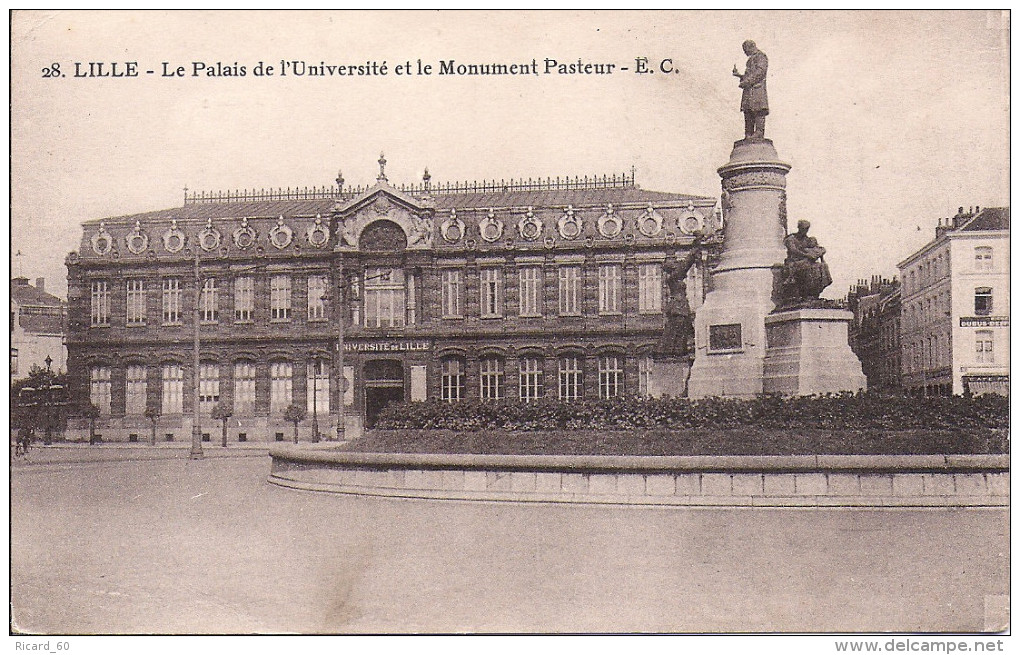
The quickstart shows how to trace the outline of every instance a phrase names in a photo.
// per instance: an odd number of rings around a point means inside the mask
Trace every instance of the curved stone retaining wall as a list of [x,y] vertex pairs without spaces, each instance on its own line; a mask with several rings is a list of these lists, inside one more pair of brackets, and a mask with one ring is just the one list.
[[683,457],[446,455],[363,453],[334,450],[309,450],[282,445],[272,450],[271,484],[305,490],[376,496],[470,500],[701,506],[854,506],[889,507],[1008,506],[1009,482],[1008,455],[822,456],[695,456]]

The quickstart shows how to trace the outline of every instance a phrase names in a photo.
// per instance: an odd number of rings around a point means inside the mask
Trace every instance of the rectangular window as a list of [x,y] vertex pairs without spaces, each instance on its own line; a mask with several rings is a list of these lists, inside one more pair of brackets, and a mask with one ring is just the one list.
[[442,314],[444,318],[457,318],[461,317],[461,270],[445,269],[441,273],[442,291]]
[[481,317],[499,317],[503,315],[502,306],[502,271],[498,268],[490,268],[481,268],[480,273],[481,280],[480,293]]
[[992,289],[988,287],[980,287],[975,289],[974,302],[974,308],[975,314],[979,316],[984,315],[990,315],[993,310],[993,302]]
[[639,313],[661,313],[662,292],[661,265],[657,263],[649,263],[639,265]]
[[278,321],[288,321],[291,317],[291,281],[290,276],[284,275],[276,275],[271,278],[271,320]]
[[622,394],[623,390],[623,371],[621,363],[621,358],[617,356],[604,356],[599,359],[599,388],[600,398],[609,398],[616,397]]
[[622,266],[618,264],[608,264],[599,266],[599,314],[616,314],[621,313]]
[[990,271],[993,267],[993,248],[985,246],[981,246],[974,249],[975,255],[975,269],[979,271]]
[[100,367],[92,367],[90,371],[90,399],[91,403],[98,407],[101,415],[106,416],[110,415],[111,411],[111,368],[99,366]]
[[254,411],[255,405],[256,381],[256,372],[255,363],[248,361],[241,361],[234,364],[234,416],[250,415]]
[[126,376],[126,415],[144,415],[146,407],[147,395],[147,371],[145,366],[141,365],[132,365],[127,367]]
[[321,321],[326,320],[326,307],[324,299],[327,289],[327,278],[323,275],[313,275],[308,277],[308,321]]
[[163,324],[176,325],[181,323],[181,284],[179,279],[175,278],[165,278],[162,282],[162,302]]
[[162,367],[162,415],[183,414],[183,368],[179,365],[168,364]]
[[328,415],[330,411],[330,367],[327,359],[317,359],[308,363],[307,370],[307,388],[306,392],[307,402],[307,411],[309,415],[317,414],[319,416]]
[[520,361],[520,398],[527,402],[541,398],[543,394],[543,380],[542,361],[536,358],[522,358]]
[[207,323],[214,323],[218,322],[218,294],[216,278],[207,278],[203,282],[200,300],[200,313],[201,321]]
[[126,283],[127,299],[126,312],[126,323],[129,325],[141,325],[145,323],[146,315],[146,300],[144,280],[128,280]]
[[646,397],[652,395],[653,383],[653,379],[654,361],[652,357],[646,356],[638,359],[639,389],[639,395]]
[[284,413],[292,402],[292,365],[288,362],[273,362],[270,366],[270,413],[278,415]]
[[219,366],[215,364],[201,364],[199,370],[200,370],[199,383],[199,396],[200,410],[203,414],[207,415],[211,414],[213,408],[219,403],[220,395]]
[[993,340],[993,332],[983,330],[975,332],[976,357],[975,359],[977,363],[989,364],[994,363]]
[[404,327],[406,314],[405,297],[406,291],[404,273],[402,269],[380,268],[367,268],[365,274],[365,327]]
[[239,277],[234,279],[234,318],[235,322],[249,322],[253,320],[254,298],[254,279],[251,277]]
[[103,280],[92,281],[91,288],[91,324],[94,326],[102,326],[109,325],[110,313],[110,302],[108,281]]
[[504,397],[503,383],[504,383],[504,373],[503,360],[496,357],[483,358],[480,362],[480,384],[481,398],[485,400],[496,399],[500,399]]
[[559,363],[559,399],[567,401],[579,399],[583,394],[583,376],[582,361],[580,357],[574,356],[561,357]]
[[460,401],[464,395],[465,378],[464,369],[464,361],[458,358],[447,358],[442,361],[441,390],[441,399],[448,402]]
[[406,321],[407,325],[413,325],[417,323],[417,304],[419,281],[419,276],[413,273],[406,275],[406,312],[407,316]]
[[559,269],[559,311],[560,315],[580,315],[579,295],[581,275],[581,268],[578,266],[561,266]]
[[520,284],[520,316],[542,316],[542,268],[537,265],[519,268]]

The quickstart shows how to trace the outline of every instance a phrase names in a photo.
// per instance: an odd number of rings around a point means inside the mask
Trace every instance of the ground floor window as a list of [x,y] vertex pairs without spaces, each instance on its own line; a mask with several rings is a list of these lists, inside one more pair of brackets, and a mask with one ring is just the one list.
[[486,400],[495,399],[501,399],[504,395],[503,385],[504,379],[504,368],[502,359],[494,357],[483,358],[480,363],[480,394],[482,399]]
[[90,374],[90,400],[99,410],[101,415],[109,415],[111,412],[111,371],[109,367],[101,366],[91,367]]
[[622,358],[615,355],[605,356],[599,358],[599,392],[600,398],[611,398],[621,395],[623,390],[623,379]]
[[290,362],[273,362],[270,366],[270,414],[284,414],[292,401],[292,366]]
[[572,355],[571,356],[561,357],[559,363],[559,399],[567,401],[579,399],[583,394],[583,379],[582,358]]
[[522,358],[520,361],[520,398],[525,401],[531,401],[541,398],[543,394],[543,380],[542,361],[537,358]]
[[308,363],[307,388],[307,410],[309,414],[317,413],[319,415],[328,414],[330,410],[330,373],[329,362],[324,359],[317,359]]
[[459,401],[464,398],[465,376],[465,367],[463,359],[451,357],[447,358],[442,361],[441,396],[442,400],[449,402]]
[[171,414],[183,414],[183,367],[176,364],[167,364],[162,367],[162,414],[166,415]]
[[652,393],[652,382],[654,363],[653,357],[645,356],[638,359],[638,365],[639,395],[644,396],[650,396]]

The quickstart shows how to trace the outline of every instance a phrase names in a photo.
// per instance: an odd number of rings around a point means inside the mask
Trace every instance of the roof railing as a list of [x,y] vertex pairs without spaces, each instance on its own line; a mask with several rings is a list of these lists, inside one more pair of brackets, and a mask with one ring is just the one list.
[[[635,172],[621,174],[567,177],[528,178],[435,183],[404,184],[394,187],[402,192],[417,196],[477,193],[502,193],[511,192],[635,188]],[[243,189],[212,191],[185,191],[184,205],[214,203],[235,203],[269,201],[314,200],[346,200],[356,197],[372,187],[366,186],[347,187],[326,186],[322,187],[303,187],[268,189]]]

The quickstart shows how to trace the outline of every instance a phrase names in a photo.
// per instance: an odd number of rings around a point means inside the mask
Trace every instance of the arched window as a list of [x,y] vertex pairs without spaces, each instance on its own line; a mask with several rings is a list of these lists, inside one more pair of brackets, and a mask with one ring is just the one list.
[[162,386],[162,415],[183,414],[183,367],[178,364],[169,363],[163,365],[161,370]]
[[255,403],[256,369],[254,361],[242,360],[234,363],[234,412],[235,416],[249,415],[254,411]]
[[541,359],[536,357],[524,357],[520,359],[519,387],[521,399],[527,402],[541,398],[543,395],[543,363]]
[[292,363],[283,361],[278,361],[270,363],[270,412],[275,415],[284,413],[292,401]]
[[491,356],[480,359],[480,395],[483,400],[500,399],[504,397],[504,363],[501,357]]
[[606,355],[599,358],[599,392],[600,398],[610,398],[618,396],[623,393],[623,358],[618,355]]
[[127,367],[126,374],[126,415],[143,415],[146,407],[147,381],[147,375],[146,366],[139,364],[132,364]]
[[575,400],[583,396],[583,358],[575,354],[571,354],[559,358],[559,399],[567,401]]
[[330,408],[330,369],[329,360],[324,358],[316,358],[308,363],[307,372],[307,410],[309,414],[317,413],[318,415],[329,414]]
[[453,402],[458,401],[464,398],[465,384],[465,364],[463,358],[457,357],[446,357],[441,362],[441,399],[448,402]]
[[205,415],[211,414],[213,408],[219,403],[220,395],[219,365],[214,363],[202,363],[199,369],[200,373],[199,378],[199,395],[200,411]]
[[109,415],[111,412],[111,369],[106,366],[95,366],[90,369],[90,401],[99,408],[101,415]]

